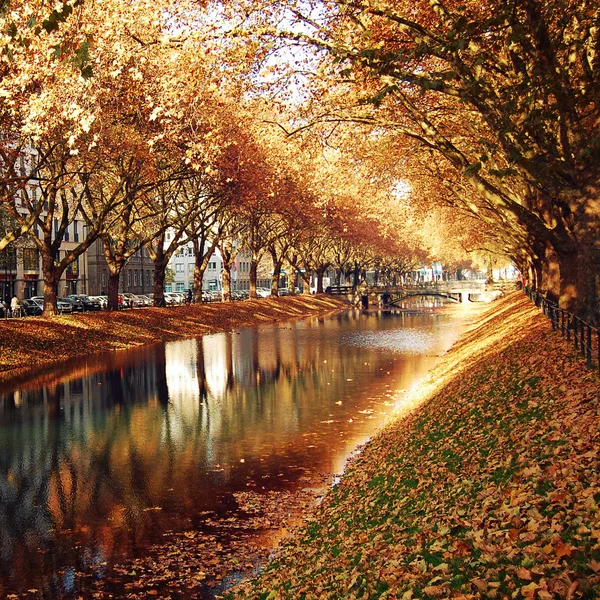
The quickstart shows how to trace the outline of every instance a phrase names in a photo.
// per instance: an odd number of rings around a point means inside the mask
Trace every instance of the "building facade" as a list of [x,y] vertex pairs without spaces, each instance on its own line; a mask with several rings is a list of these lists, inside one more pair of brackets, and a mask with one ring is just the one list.
[[[131,256],[121,273],[119,284],[119,293],[148,294],[153,292],[153,281],[154,265],[145,246]],[[86,289],[85,293],[93,296],[107,294],[109,273],[104,253],[102,240],[96,240],[88,250],[86,267],[87,271]]]
[[[4,250],[0,251],[0,297],[6,301],[16,295],[20,300],[37,296],[43,295],[43,278],[40,252],[35,243],[29,236],[40,234],[35,226],[29,234],[8,245]],[[76,259],[65,271],[59,283],[57,292],[60,298],[72,294],[85,293],[87,282],[87,263],[85,254]],[[84,225],[82,220],[75,219],[67,229],[57,257],[59,261],[80,243]],[[57,222],[54,227],[59,228]]]

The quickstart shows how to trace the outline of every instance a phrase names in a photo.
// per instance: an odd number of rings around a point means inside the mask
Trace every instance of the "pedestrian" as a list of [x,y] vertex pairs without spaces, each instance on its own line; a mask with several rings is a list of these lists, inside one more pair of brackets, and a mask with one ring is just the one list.
[[20,304],[17,296],[15,295],[14,295],[11,301],[11,312],[13,317],[21,315],[20,314]]
[[188,292],[187,299],[187,303],[190,304],[193,302],[193,294],[192,289],[189,289]]

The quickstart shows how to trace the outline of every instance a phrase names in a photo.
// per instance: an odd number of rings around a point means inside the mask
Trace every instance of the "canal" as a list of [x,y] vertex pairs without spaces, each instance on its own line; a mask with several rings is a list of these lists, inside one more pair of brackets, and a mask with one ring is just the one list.
[[3,597],[60,598],[126,596],[143,588],[152,595],[209,598],[257,567],[281,534],[287,520],[297,518],[342,471],[346,460],[382,424],[407,391],[435,364],[463,330],[469,311],[462,305],[434,306],[428,303],[397,311],[347,312],[330,317],[264,326],[96,356],[57,366],[0,393],[0,591]]

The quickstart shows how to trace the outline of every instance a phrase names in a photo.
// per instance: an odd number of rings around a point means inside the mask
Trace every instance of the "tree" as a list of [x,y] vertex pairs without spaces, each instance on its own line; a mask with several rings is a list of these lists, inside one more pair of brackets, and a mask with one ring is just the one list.
[[408,137],[439,155],[457,173],[455,177],[471,187],[502,228],[509,229],[511,238],[523,239],[528,262],[537,276],[536,284],[563,305],[583,311],[585,306],[596,305],[596,279],[599,261],[598,209],[594,191],[598,185],[598,134],[600,105],[596,83],[600,67],[597,28],[598,10],[591,0],[566,4],[559,0],[540,3],[533,0],[465,2],[458,5],[429,0],[411,2],[324,1],[314,5],[314,10],[289,3],[283,19],[281,10],[273,9],[279,22],[291,25],[285,32],[274,26],[269,35],[272,41],[283,38],[306,44],[332,59],[326,79],[340,82],[335,102],[321,105],[320,119],[332,122],[354,121],[369,125],[374,129]]

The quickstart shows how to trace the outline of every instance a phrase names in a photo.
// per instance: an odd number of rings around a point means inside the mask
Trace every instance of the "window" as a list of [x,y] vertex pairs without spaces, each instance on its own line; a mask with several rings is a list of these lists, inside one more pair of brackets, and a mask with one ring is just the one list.
[[128,288],[131,287],[131,270],[127,271],[127,284]]
[[151,285],[151,273],[148,269],[148,271],[146,271],[146,285]]
[[165,283],[164,290],[166,292],[171,292],[172,290],[172,285],[171,283],[167,283],[166,285]]
[[184,283],[176,283],[176,291],[178,292],[182,292],[185,290]]
[[107,284],[107,274],[106,270],[103,270],[102,274],[101,281],[102,288],[105,288]]
[[23,248],[23,267],[25,271],[38,271],[39,267],[39,254],[37,249]]
[[9,270],[16,270],[17,266],[17,262],[16,249],[10,248],[6,248],[0,252],[0,269],[4,271]]
[[188,272],[193,272],[195,267],[194,263],[188,263]]
[[79,273],[79,257],[77,257],[75,261],[69,264],[66,269],[66,274],[71,275],[75,275],[76,277]]
[[184,271],[184,264],[182,263],[178,263],[174,266],[176,266],[175,272],[178,273],[183,273]]
[[74,221],[73,226],[73,232],[74,242],[79,242],[78,222],[79,221]]
[[134,286],[138,287],[138,272],[136,269],[134,272]]

